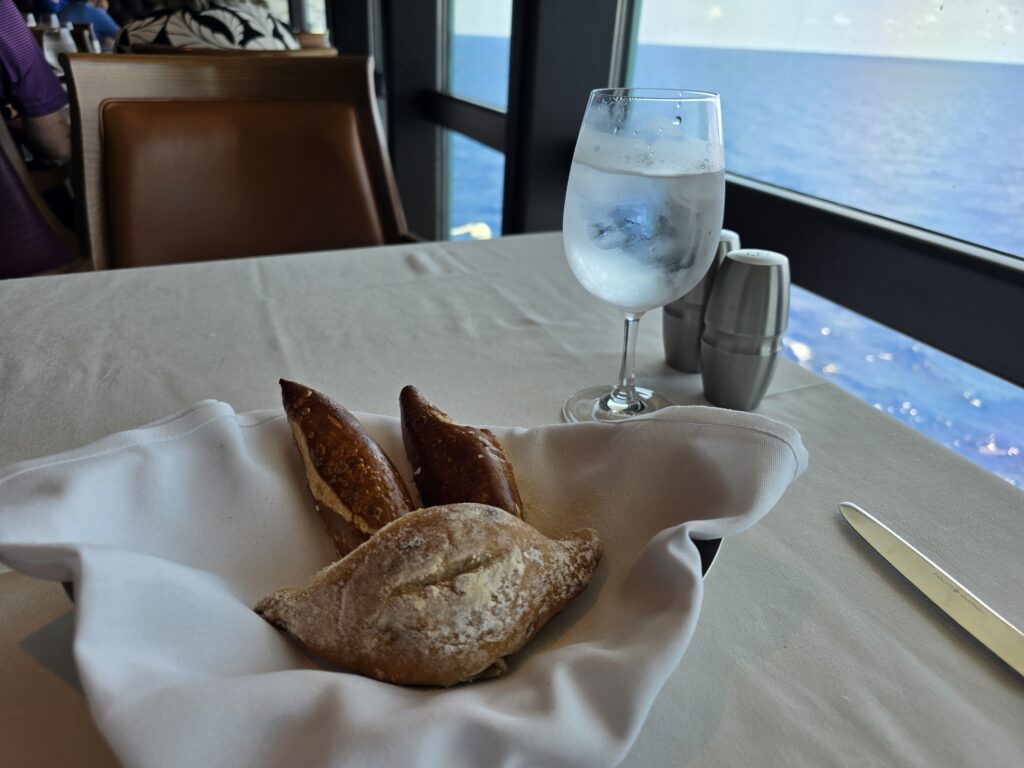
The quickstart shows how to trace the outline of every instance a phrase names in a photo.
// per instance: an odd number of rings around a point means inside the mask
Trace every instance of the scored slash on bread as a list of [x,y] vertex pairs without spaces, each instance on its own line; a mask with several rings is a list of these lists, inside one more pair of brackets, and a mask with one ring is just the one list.
[[346,555],[388,523],[412,510],[414,505],[398,471],[390,459],[348,410],[314,389],[281,378],[280,383],[284,408],[303,462],[308,485],[320,514],[340,556]]
[[414,386],[403,387],[400,394],[401,425],[405,450],[414,470],[413,478],[425,506],[472,502],[498,507],[519,518],[523,518],[523,508],[511,464],[499,440],[488,430],[457,424],[445,413],[424,398]]
[[602,555],[601,543],[593,529],[581,529],[560,540],[549,539],[531,526],[497,508],[480,504],[454,504],[421,509],[395,520],[346,557],[318,572],[306,589],[284,589],[263,598],[254,609],[269,622],[293,635],[316,654],[350,671],[387,682],[418,685],[447,686],[504,671],[503,657],[516,652],[551,618],[586,587]]

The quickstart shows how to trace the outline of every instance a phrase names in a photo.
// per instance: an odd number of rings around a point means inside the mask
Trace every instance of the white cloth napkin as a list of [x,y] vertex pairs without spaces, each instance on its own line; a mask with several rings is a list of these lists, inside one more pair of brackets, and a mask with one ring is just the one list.
[[[552,537],[585,525],[598,529],[607,552],[588,590],[549,624],[511,663],[507,676],[445,690],[406,688],[315,667],[300,648],[250,610],[259,597],[284,586],[301,586],[332,558],[333,548],[308,495],[301,463],[281,411],[236,414],[225,402],[205,401],[180,414],[73,451],[0,469],[0,561],[36,577],[74,581],[76,598],[75,657],[95,721],[127,766],[593,766],[618,764],[625,756],[662,684],[681,660],[695,628],[702,597],[699,556],[690,538],[723,538],[748,528],[769,510],[806,466],[807,454],[795,430],[763,417],[702,407],[674,408],[625,424],[556,425],[530,429],[495,429],[514,463],[529,522]],[[397,419],[356,414],[398,466],[414,492]]]

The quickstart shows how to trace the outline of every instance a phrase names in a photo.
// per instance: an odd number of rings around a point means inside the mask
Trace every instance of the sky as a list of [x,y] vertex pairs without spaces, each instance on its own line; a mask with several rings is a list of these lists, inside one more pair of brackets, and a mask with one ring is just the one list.
[[[643,0],[638,35],[639,43],[766,49],[1005,62],[1024,64],[1024,0],[792,0]],[[457,34],[509,35],[512,0],[452,0],[453,18]]]

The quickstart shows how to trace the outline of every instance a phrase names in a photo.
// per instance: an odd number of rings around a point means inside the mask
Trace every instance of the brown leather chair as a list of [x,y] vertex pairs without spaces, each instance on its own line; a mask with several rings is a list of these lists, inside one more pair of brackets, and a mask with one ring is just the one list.
[[383,139],[372,86],[372,62],[366,57],[152,56],[80,54],[62,57],[69,84],[73,119],[74,183],[88,250],[97,269],[243,257],[394,243],[410,239]]
[[329,47],[328,36],[324,33],[317,33],[300,31],[294,33],[296,39],[301,49],[320,49]]

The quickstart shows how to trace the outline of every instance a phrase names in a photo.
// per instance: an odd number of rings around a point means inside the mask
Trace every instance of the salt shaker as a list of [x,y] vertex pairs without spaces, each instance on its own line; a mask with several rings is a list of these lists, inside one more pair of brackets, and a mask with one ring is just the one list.
[[739,234],[731,230],[723,229],[716,255],[707,273],[697,285],[681,298],[663,307],[663,339],[666,361],[669,366],[684,372],[696,373],[700,371],[700,345],[703,328],[705,309],[717,269],[728,253],[740,248]]
[[775,252],[755,249],[740,249],[727,254],[718,270],[707,304],[701,348],[701,366],[705,398],[714,405],[740,410],[755,410],[769,387],[782,347],[782,335],[788,323],[790,277],[788,258]]

